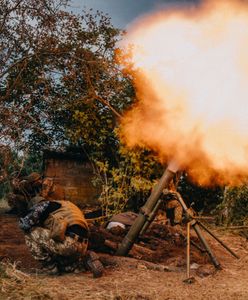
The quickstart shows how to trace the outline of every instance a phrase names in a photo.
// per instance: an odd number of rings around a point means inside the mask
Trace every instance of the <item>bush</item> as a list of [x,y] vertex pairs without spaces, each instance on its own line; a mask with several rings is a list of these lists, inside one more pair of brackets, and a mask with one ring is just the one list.
[[222,203],[218,206],[217,210],[219,211],[219,216],[217,222],[218,224],[231,225],[248,225],[248,184],[244,184],[238,187],[226,187],[224,191],[224,197]]
[[205,213],[209,213],[213,211],[216,207],[218,205],[222,202],[223,198],[223,188],[221,187],[210,187],[212,188],[197,185],[192,182],[188,177],[187,173],[183,173],[180,178],[178,184],[178,190],[181,194],[187,205],[192,205],[193,208],[198,212]]

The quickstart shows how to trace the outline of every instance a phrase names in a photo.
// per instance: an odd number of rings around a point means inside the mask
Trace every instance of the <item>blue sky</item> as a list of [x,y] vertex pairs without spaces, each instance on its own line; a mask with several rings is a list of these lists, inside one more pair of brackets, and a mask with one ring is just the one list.
[[143,14],[158,8],[164,5],[179,4],[195,3],[201,0],[71,0],[71,4],[74,12],[79,11],[84,8],[92,8],[95,10],[99,10],[105,12],[103,13],[108,13],[112,20],[113,25],[120,28],[124,28],[131,22],[136,18]]

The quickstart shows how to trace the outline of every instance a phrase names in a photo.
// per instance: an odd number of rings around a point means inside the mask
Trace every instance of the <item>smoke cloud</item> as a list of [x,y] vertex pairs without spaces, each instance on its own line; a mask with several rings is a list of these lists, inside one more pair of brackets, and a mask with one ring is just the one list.
[[244,1],[221,1],[203,1],[202,5],[192,6],[176,7],[153,13],[138,20],[131,26],[121,45],[124,52],[131,46],[129,60],[132,65],[132,73],[136,90],[137,102],[126,114],[122,123],[124,139],[128,146],[146,146],[156,151],[162,163],[174,158],[188,171],[195,181],[202,184],[209,185],[213,183],[236,183],[248,175],[248,29],[248,8]]

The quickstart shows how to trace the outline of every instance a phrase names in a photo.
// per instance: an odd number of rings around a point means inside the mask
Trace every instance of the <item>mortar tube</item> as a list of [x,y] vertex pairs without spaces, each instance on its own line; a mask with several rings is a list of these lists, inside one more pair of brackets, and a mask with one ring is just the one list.
[[146,234],[145,233],[149,227],[151,223],[152,223],[156,216],[160,206],[162,202],[162,201],[163,200],[159,199],[156,204],[152,212],[151,212],[147,218],[147,219],[144,225],[141,230],[140,235]]
[[141,207],[139,214],[137,218],[120,245],[117,250],[116,255],[123,256],[127,255],[140,233],[146,222],[148,217],[153,210],[164,188],[166,188],[169,184],[178,170],[178,168],[175,162],[171,162],[165,171],[158,183],[155,187],[150,196],[143,207]]

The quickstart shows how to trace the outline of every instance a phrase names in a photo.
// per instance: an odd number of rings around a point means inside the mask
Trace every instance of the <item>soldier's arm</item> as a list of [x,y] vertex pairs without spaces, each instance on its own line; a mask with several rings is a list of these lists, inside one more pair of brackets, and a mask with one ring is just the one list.
[[29,231],[33,226],[37,226],[43,223],[44,221],[48,216],[50,212],[57,210],[60,206],[60,204],[55,202],[45,201],[43,201],[33,206],[27,215],[19,220],[19,227],[24,231]]

